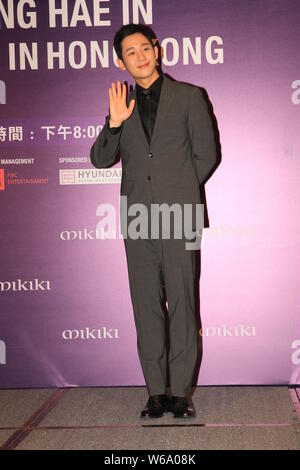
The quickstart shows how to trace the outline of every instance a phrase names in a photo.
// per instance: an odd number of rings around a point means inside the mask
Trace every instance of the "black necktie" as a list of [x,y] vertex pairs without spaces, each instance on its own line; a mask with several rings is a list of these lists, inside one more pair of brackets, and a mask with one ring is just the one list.
[[150,96],[151,92],[149,89],[143,89],[142,92],[145,98],[145,104],[144,123],[144,127],[147,137],[149,144],[150,142],[152,133],[151,118],[151,100]]

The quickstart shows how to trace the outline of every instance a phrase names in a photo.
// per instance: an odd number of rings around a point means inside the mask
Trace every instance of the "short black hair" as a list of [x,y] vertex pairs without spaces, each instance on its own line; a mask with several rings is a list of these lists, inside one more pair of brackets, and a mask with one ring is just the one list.
[[123,26],[117,31],[114,37],[114,47],[117,55],[119,59],[123,60],[122,55],[122,48],[121,44],[124,38],[128,36],[136,33],[140,33],[144,35],[148,40],[154,49],[153,39],[156,39],[156,35],[150,27],[142,24],[136,24],[132,23]]

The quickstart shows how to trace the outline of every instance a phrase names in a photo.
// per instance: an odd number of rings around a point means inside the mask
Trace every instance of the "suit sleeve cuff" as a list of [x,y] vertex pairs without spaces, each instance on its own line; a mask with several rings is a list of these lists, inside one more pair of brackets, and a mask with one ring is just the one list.
[[112,127],[111,129],[108,122],[108,129],[110,133],[114,135],[119,133],[122,127],[122,125],[118,127]]

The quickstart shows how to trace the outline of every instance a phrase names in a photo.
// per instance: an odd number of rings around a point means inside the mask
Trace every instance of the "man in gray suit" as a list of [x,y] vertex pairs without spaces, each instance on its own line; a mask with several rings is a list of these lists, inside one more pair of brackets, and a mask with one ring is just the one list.
[[[121,196],[127,196],[128,207],[138,203],[144,205],[152,215],[151,208],[166,204],[171,208],[175,203],[182,209],[186,203],[194,208],[201,203],[199,186],[207,177],[216,163],[216,148],[213,128],[206,104],[198,87],[171,80],[157,69],[159,51],[153,40],[153,31],[145,25],[130,24],[122,27],[115,35],[114,47],[118,57],[117,61],[120,69],[128,72],[134,79],[137,85],[127,97],[126,86],[119,81],[109,88],[109,112],[102,130],[91,148],[90,157],[92,164],[97,168],[105,168],[114,164],[119,153],[122,160]],[[148,401],[140,417],[162,417],[164,412],[172,411],[175,417],[194,417],[196,413],[190,397],[193,376],[197,358],[197,347],[198,333],[195,310],[196,250],[187,248],[186,242],[191,237],[185,233],[181,238],[174,236],[178,223],[174,222],[167,238],[160,231],[158,237],[152,219],[140,238],[128,236],[129,221],[124,219],[125,211],[121,200],[121,225],[124,238],[131,297],[137,334],[137,344],[139,356],[149,395]],[[168,308],[170,345],[169,360],[171,395],[167,394],[167,362],[163,286],[165,290]],[[198,228],[193,218],[193,230]]]

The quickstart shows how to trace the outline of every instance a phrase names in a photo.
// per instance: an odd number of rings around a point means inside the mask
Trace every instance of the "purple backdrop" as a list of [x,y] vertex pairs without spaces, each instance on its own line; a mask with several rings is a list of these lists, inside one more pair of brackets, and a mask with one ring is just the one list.
[[[299,262],[300,150],[300,80],[298,47],[300,39],[300,5],[298,0],[254,0],[246,3],[234,0],[99,1],[94,12],[92,0],[65,2],[64,16],[54,14],[52,2],[34,2],[17,11],[18,1],[1,0],[0,5],[1,39],[0,62],[0,198],[1,210],[0,281],[0,388],[117,385],[144,385],[138,357],[123,241],[116,232],[103,239],[99,238],[100,204],[114,204],[118,216],[121,163],[108,170],[97,170],[89,163],[89,151],[108,112],[108,89],[112,81],[123,79],[134,85],[128,73],[119,71],[114,62],[113,34],[125,22],[147,23],[154,29],[164,50],[163,71],[178,80],[204,87],[212,103],[218,124],[223,161],[205,187],[210,227],[204,230],[201,261],[200,299],[203,345],[203,359],[198,383],[206,385],[241,384],[300,384],[300,266]],[[51,49],[60,53],[51,61]]]

